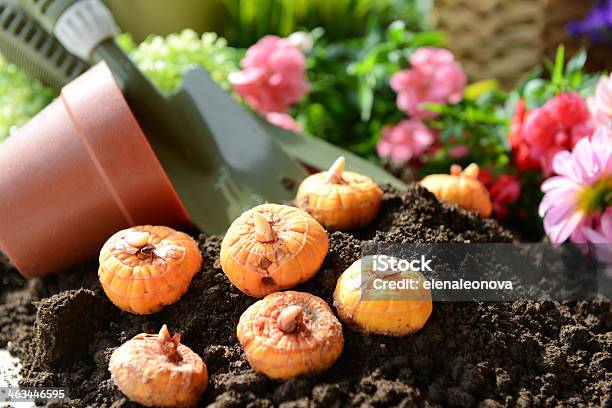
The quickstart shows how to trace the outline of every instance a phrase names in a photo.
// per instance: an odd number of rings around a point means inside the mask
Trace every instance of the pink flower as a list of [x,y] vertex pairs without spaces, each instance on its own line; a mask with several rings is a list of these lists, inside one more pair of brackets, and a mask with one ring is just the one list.
[[419,155],[429,148],[434,143],[435,139],[434,134],[424,123],[417,119],[406,119],[394,126],[387,126],[382,129],[382,137],[377,146],[377,152],[380,157],[389,157],[393,160],[401,163],[409,160]]
[[612,243],[612,208],[608,208],[602,215],[596,224],[598,225],[583,228],[583,232],[588,241],[594,243]]
[[594,225],[590,227],[583,228],[584,242],[591,242],[595,244],[606,244],[604,245],[597,245],[595,248],[595,253],[600,263],[602,263],[609,278],[612,278],[612,245],[606,245],[612,243],[612,208],[608,208],[597,221],[593,223]]
[[410,58],[411,68],[399,71],[392,76],[390,80],[391,87],[397,94],[397,104],[399,109],[416,118],[425,119],[435,117],[436,113],[427,109],[423,105],[429,103],[443,104],[450,103],[458,103],[463,98],[463,91],[467,81],[465,73],[450,51],[444,49],[429,47],[424,47],[417,50]]
[[449,157],[453,158],[454,159],[460,159],[465,157],[469,155],[470,152],[468,147],[463,145],[458,145],[449,149],[448,152]]
[[241,62],[242,70],[230,74],[228,79],[236,91],[252,108],[261,113],[270,112],[285,112],[289,106],[299,101],[308,90],[309,86],[305,73],[305,58],[301,51],[286,39],[270,35],[264,37],[248,49],[245,56]]
[[546,176],[552,174],[553,159],[558,152],[573,148],[578,141],[592,133],[592,129],[588,122],[589,116],[585,101],[577,93],[562,93],[551,99],[543,106],[529,111],[525,110],[525,102],[521,101],[517,104],[510,131],[509,140],[513,150],[514,161],[520,170],[528,170],[542,168]]
[[572,152],[564,150],[555,155],[553,161],[553,169],[558,176],[551,177],[542,184],[541,188],[545,195],[539,207],[539,213],[544,219],[544,229],[553,243],[562,243],[569,238],[574,242],[582,242],[589,239],[585,231],[592,223],[593,218],[604,212],[612,205],[610,201],[612,197],[612,129],[607,126],[600,126],[590,138],[583,138],[577,143]]
[[608,76],[609,77],[604,76],[599,80],[596,87],[595,94],[587,99],[588,108],[592,116],[592,119],[595,125],[608,125],[612,120],[612,75]]
[[300,132],[303,130],[301,125],[294,120],[291,116],[285,113],[273,112],[268,112],[266,116],[267,121],[279,127],[296,132]]

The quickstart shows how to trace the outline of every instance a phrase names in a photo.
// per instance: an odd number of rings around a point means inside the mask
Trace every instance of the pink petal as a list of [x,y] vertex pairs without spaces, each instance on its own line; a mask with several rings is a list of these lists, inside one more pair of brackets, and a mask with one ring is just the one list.
[[565,242],[570,235],[583,220],[584,218],[584,213],[576,210],[574,205],[567,204],[554,207],[546,214],[544,221],[544,228],[553,243],[560,243]]
[[612,172],[612,124],[607,126],[599,126],[594,133],[591,141],[594,154],[600,169],[603,173],[608,174]]
[[411,79],[412,73],[408,70],[401,70],[392,75],[390,79],[390,84],[392,89],[396,92],[400,92],[406,88]]
[[397,96],[397,105],[399,109],[413,116],[417,113],[418,109],[418,102],[414,99],[412,94],[408,92],[400,92]]
[[228,76],[228,81],[233,85],[244,85],[253,83],[258,81],[262,79],[266,72],[265,68],[249,68],[239,71],[231,72]]
[[296,132],[302,131],[301,125],[296,122],[290,115],[284,113],[274,112],[270,112],[266,115],[266,119],[271,123],[277,126]]
[[538,208],[538,212],[540,217],[544,217],[546,213],[559,204],[559,203],[575,201],[576,189],[571,188],[559,188],[546,193],[540,204]]
[[598,177],[598,166],[595,162],[595,159],[590,140],[587,138],[583,138],[577,143],[572,152],[573,160],[572,159],[574,172],[582,182],[590,184]]
[[581,180],[579,176],[575,173],[574,163],[572,155],[569,151],[563,151],[557,152],[553,159],[553,170],[558,174],[566,177],[576,182],[580,182]]
[[609,241],[612,241],[612,208],[608,208],[602,216],[601,221],[601,227],[602,233],[606,236]]
[[585,228],[583,231],[584,235],[585,235],[589,242],[596,243],[608,243],[608,241],[604,235],[590,228]]
[[542,192],[547,193],[550,191],[557,189],[569,189],[576,190],[582,187],[570,179],[560,176],[555,176],[546,180],[542,183],[541,188]]
[[282,44],[283,39],[277,36],[272,35],[268,35],[263,37],[248,49],[244,57],[241,61],[241,65],[245,68],[260,67],[265,67],[267,64],[267,60],[269,56],[274,49]]
[[391,153],[393,148],[392,144],[384,140],[380,140],[377,146],[377,152],[379,156],[384,157],[389,157]]
[[392,152],[392,158],[396,161],[401,163],[409,160],[413,157],[413,153],[412,149],[408,146],[395,146]]

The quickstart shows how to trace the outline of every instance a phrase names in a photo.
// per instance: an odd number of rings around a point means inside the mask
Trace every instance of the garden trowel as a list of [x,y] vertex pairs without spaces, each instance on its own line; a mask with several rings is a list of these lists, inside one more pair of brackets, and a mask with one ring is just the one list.
[[[149,82],[115,43],[113,38],[116,28],[109,10],[98,0],[19,0],[20,4],[28,15],[36,20],[79,60],[92,61],[103,60],[109,65],[127,100],[196,225],[208,233],[223,233],[232,220],[244,210],[265,201],[281,202],[294,198],[295,184],[286,181],[299,182],[307,174],[296,159],[315,168],[325,168],[340,154],[348,158],[348,167],[371,176],[379,182],[389,182],[399,187],[404,185],[375,165],[325,142],[299,135],[278,134],[246,111],[223,90],[201,69],[195,69],[187,73],[179,91],[171,95],[163,95]],[[17,7],[15,0],[0,0],[3,5]]]

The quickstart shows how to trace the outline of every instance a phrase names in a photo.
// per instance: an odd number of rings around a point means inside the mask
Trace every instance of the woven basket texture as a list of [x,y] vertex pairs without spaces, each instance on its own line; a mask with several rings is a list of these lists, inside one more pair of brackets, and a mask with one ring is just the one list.
[[553,56],[558,45],[564,43],[567,50],[566,55],[572,55],[580,46],[579,42],[567,35],[565,27],[569,21],[579,19],[592,8],[595,0],[434,0],[434,17],[438,29],[446,34],[448,45],[462,64],[471,80],[495,78],[506,88],[510,87],[531,69],[540,63],[545,56]]

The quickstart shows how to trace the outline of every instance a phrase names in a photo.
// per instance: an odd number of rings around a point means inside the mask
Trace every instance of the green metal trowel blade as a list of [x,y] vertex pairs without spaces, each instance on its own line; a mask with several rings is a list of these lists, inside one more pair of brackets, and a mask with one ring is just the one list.
[[166,98],[167,109],[172,110],[180,123],[164,141],[157,138],[151,140],[153,147],[195,224],[207,233],[216,234],[225,233],[231,222],[244,211],[264,202],[282,203],[295,198],[295,186],[288,188],[282,179],[288,178],[294,180],[296,186],[307,174],[303,167],[289,157],[262,128],[260,123],[240,106],[233,98],[211,79],[208,73],[198,68],[186,73],[181,90]]
[[290,131],[280,128],[269,123],[265,120],[261,118],[260,122],[265,131],[270,134],[283,150],[293,158],[313,168],[321,170],[325,170],[340,156],[346,157],[346,169],[360,173],[369,177],[379,184],[387,183],[399,189],[404,190],[407,185],[395,177],[376,164],[348,151],[321,139]]

